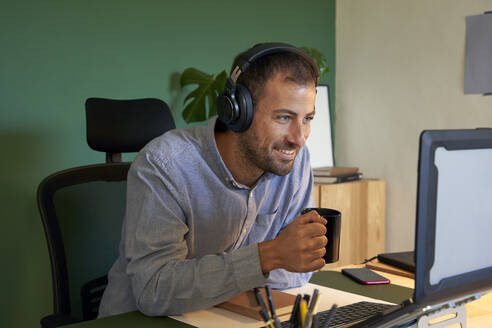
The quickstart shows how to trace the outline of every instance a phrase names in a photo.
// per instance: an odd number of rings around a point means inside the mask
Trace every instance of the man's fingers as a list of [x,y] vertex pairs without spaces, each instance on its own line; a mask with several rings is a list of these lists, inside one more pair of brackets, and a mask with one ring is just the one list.
[[299,223],[304,224],[308,224],[313,222],[320,223],[324,225],[327,223],[327,220],[320,216],[315,210],[312,211],[300,216],[299,219]]
[[327,244],[328,240],[326,236],[324,235],[314,238],[313,239],[313,243],[316,248],[320,248],[324,249]]
[[328,241],[325,235],[327,230],[325,224],[328,222],[315,211],[311,211],[294,219],[294,221],[281,231],[275,240],[279,245],[278,249],[282,250],[281,253],[279,267],[294,272],[307,272],[321,269],[325,264],[323,257],[326,252],[325,247]]
[[322,258],[321,258],[314,260],[311,264],[311,269],[308,271],[316,271],[322,269],[325,265],[326,263],[324,259]]
[[326,234],[327,230],[325,226],[319,223],[312,223],[304,226],[306,236],[312,237],[323,236]]
[[309,252],[315,250],[320,249],[325,247],[327,243],[327,239],[326,236],[322,235],[324,236],[320,236],[312,238],[311,238],[305,243],[304,248],[303,250]]
[[317,259],[321,258],[326,254],[326,250],[323,246],[323,248],[316,249],[309,253],[308,258],[309,261],[313,261]]
[[304,263],[297,268],[294,272],[309,272],[316,271],[322,268],[326,264],[323,258],[321,257],[316,257],[318,258],[313,258],[305,259]]

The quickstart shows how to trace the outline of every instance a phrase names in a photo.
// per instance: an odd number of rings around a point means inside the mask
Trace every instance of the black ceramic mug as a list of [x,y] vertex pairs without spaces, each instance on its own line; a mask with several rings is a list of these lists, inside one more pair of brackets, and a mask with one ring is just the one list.
[[307,208],[302,210],[301,214],[305,214],[313,210],[317,211],[319,215],[327,220],[326,229],[327,231],[325,235],[328,240],[327,244],[325,247],[326,253],[323,257],[326,263],[333,263],[338,261],[339,257],[340,238],[341,228],[341,213],[337,210],[326,208]]

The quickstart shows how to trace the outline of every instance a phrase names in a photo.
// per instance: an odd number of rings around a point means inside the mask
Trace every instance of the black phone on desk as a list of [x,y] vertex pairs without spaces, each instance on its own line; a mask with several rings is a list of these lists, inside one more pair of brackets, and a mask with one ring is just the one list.
[[367,268],[351,268],[349,269],[342,269],[342,273],[358,282],[362,284],[370,285],[379,284],[389,284],[390,280],[386,278]]

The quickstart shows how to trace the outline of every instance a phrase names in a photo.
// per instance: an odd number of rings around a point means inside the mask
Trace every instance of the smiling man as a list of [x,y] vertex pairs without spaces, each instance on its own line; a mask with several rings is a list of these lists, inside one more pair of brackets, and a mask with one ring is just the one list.
[[149,143],[135,158],[128,176],[127,206],[118,258],[109,273],[109,282],[101,302],[99,317],[137,310],[149,315],[178,314],[211,307],[251,288],[267,284],[275,288],[296,287],[306,283],[314,270],[320,269],[324,264],[326,221],[315,212],[299,215],[303,208],[312,206],[312,177],[308,152],[304,145],[310,131],[310,121],[314,118],[315,88],[319,75],[314,60],[300,50],[289,45],[276,43],[257,45],[236,57],[226,88],[218,101],[219,118],[212,119],[207,125],[171,131]]

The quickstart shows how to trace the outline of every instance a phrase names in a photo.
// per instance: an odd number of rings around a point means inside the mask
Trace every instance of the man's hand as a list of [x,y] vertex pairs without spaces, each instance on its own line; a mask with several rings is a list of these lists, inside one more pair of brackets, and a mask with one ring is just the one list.
[[315,211],[311,211],[294,219],[288,226],[281,231],[275,239],[259,243],[258,246],[262,271],[266,273],[276,269],[281,268],[291,272],[308,272],[317,270],[322,268],[325,264],[323,257],[326,251],[325,246],[327,242],[325,224],[328,222]]

